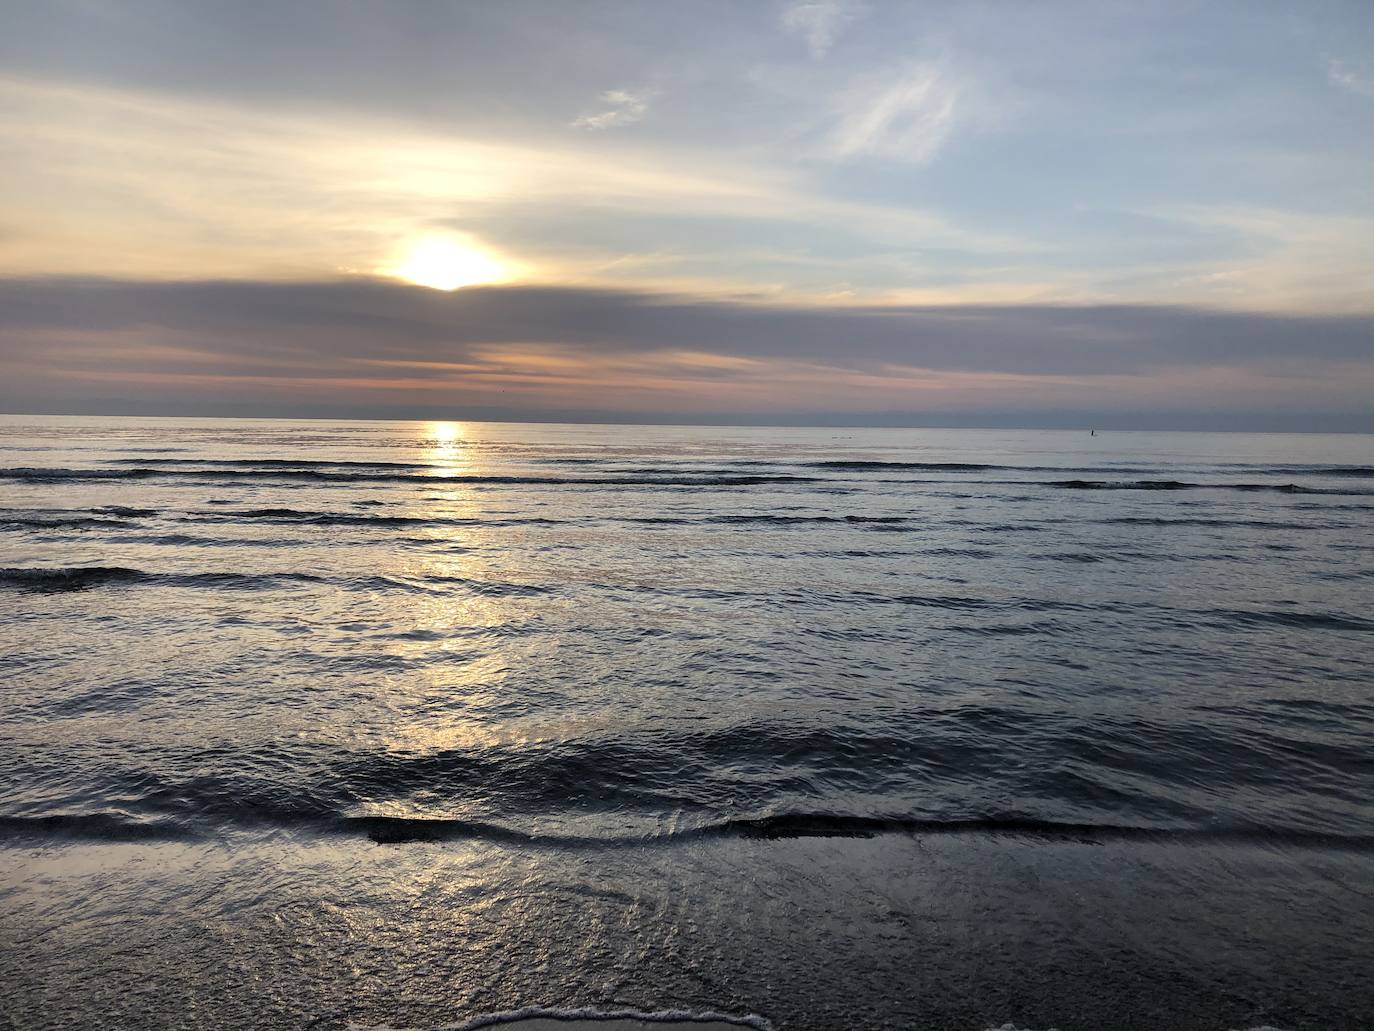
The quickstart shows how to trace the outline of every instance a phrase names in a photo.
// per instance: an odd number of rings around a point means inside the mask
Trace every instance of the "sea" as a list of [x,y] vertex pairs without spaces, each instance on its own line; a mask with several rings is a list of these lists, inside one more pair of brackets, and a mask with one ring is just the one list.
[[336,1029],[478,1027],[518,1014],[700,1018],[780,1031],[1049,1029],[1064,1031],[1352,1031],[1374,1027],[1374,437],[1354,435],[568,425],[3,416],[0,433],[0,1027]]

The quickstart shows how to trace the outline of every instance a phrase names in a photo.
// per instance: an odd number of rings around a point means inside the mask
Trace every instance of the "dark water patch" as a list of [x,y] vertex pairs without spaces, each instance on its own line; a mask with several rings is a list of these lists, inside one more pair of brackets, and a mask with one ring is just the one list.
[[0,816],[0,837],[13,839],[44,838],[58,838],[79,840],[140,841],[192,840],[201,836],[179,821],[162,819],[137,819],[114,813],[97,812],[84,814],[63,814],[36,816]]
[[840,471],[897,470],[902,469],[944,471],[979,471],[1012,469],[1017,467],[978,463],[950,462],[883,461],[843,460],[816,461],[802,464],[806,467]]
[[1049,481],[1043,485],[1062,489],[1085,490],[1186,490],[1200,488],[1200,484],[1174,480],[1139,480],[1111,481],[1076,479]]
[[141,470],[108,470],[30,467],[9,467],[0,469],[0,479],[8,479],[21,481],[52,482],[72,480],[117,480],[142,478],[145,472]]
[[224,509],[211,512],[193,511],[182,517],[181,521],[222,523],[238,521],[262,522],[319,526],[348,526],[382,528],[413,526],[484,527],[532,526],[549,526],[558,525],[567,521],[544,517],[471,517],[372,515],[359,513],[301,510],[290,508],[265,508],[261,509]]
[[97,529],[128,528],[136,525],[125,520],[109,519],[87,516],[16,516],[0,515],[0,529],[20,530],[69,529]]
[[1097,525],[1146,526],[1171,527],[1210,527],[1222,529],[1242,528],[1251,529],[1294,530],[1301,531],[1324,529],[1346,529],[1348,524],[1318,524],[1277,520],[1232,518],[1135,516],[1090,520]]
[[1279,610],[1217,610],[1200,610],[1199,615],[1217,617],[1227,624],[1241,626],[1279,626],[1300,629],[1353,631],[1358,632],[1374,632],[1374,621],[1342,613],[1310,612]]
[[[395,527],[427,525],[469,527],[547,526],[586,524],[589,518],[562,519],[546,517],[469,517],[378,515],[358,513],[303,510],[291,508],[264,508],[188,512],[182,521],[207,522],[255,521],[327,526]],[[597,520],[648,526],[687,526],[716,525],[780,527],[819,525],[843,525],[899,530],[912,522],[907,516],[734,514],[709,516],[604,516]]]
[[545,585],[483,580],[441,575],[432,575],[407,579],[377,575],[333,578],[304,572],[274,572],[250,573],[231,571],[186,572],[151,572],[122,567],[80,567],[14,568],[0,568],[0,587],[37,592],[57,592],[121,586],[152,585],[228,590],[268,590],[296,584],[331,584],[347,590],[447,595],[458,586],[475,595],[525,597],[554,593],[558,588]]
[[[307,511],[289,508],[263,508],[253,509],[222,510],[213,512],[189,512],[183,521],[211,521],[215,522],[248,521],[306,524],[311,525],[347,525],[384,527],[396,527],[444,522],[444,520],[431,517],[368,515],[355,513]],[[475,523],[479,520],[465,520],[464,523]]]
[[1098,844],[1113,841],[1154,841],[1176,843],[1237,843],[1374,852],[1374,836],[1313,832],[1292,829],[1259,827],[1159,827],[1063,822],[1016,816],[975,817],[967,819],[941,820],[800,813],[791,813],[760,818],[732,820],[716,825],[722,835],[769,839],[808,837],[871,837],[881,834],[942,835],[994,835]]
[[983,533],[1010,534],[1023,534],[1051,532],[1055,530],[1054,526],[1043,523],[998,523],[986,524],[968,520],[945,520],[943,524],[954,526],[967,526],[972,532]]
[[417,470],[443,471],[446,466],[429,463],[382,461],[259,458],[251,459],[207,458],[165,459],[150,458],[146,459],[109,459],[106,464],[119,465],[145,466],[170,465],[183,466],[192,465],[208,469],[221,468],[237,469],[242,468],[321,470],[337,468]]
[[998,557],[999,552],[990,549],[978,548],[944,547],[921,549],[917,554],[934,557],[985,559]]
[[[1245,492],[1250,493],[1269,492],[1285,494],[1336,495],[1357,495],[1374,494],[1374,490],[1350,488],[1304,486],[1294,483],[1269,484],[1261,483],[1194,482],[1162,479],[1120,480],[1100,480],[1070,479],[1043,482],[1042,486],[1068,490],[1118,491],[1171,491],[1216,490]],[[1015,484],[1022,481],[1007,481]]]
[[846,549],[838,552],[820,552],[808,553],[808,557],[832,557],[837,556],[845,558],[905,558],[910,557],[915,553],[904,549]]
[[13,567],[0,568],[0,587],[36,592],[57,592],[83,590],[106,585],[139,583],[149,580],[149,574],[131,568],[91,566],[85,567],[19,568]]
[[698,520],[703,523],[729,525],[761,525],[778,526],[836,524],[890,526],[908,523],[910,518],[904,516],[826,515],[803,515],[739,514],[710,516]]
[[1082,564],[1149,562],[1153,563],[1237,561],[1239,556],[1230,553],[1216,552],[1181,554],[1142,551],[1134,549],[1104,548],[1092,551],[1065,551],[1034,553],[1027,556],[1030,560]]
[[143,508],[115,505],[109,505],[90,509],[95,513],[128,518],[139,518],[154,517],[159,514],[159,510],[150,508]]
[[150,572],[124,567],[90,567],[0,568],[0,587],[37,592],[54,592],[83,590],[101,587],[130,586],[153,584],[218,589],[266,589],[290,583],[324,583],[325,578],[311,574],[286,572],[267,573],[211,572],[190,573]]

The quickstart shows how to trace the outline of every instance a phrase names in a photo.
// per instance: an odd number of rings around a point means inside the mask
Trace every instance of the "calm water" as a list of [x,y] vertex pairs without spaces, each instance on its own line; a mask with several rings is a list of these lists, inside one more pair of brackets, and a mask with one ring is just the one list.
[[1368,1028],[1374,1013],[1374,438],[1357,436],[679,428],[4,417],[0,422],[0,787],[0,1023],[18,1026],[429,1027],[529,1005],[758,1014],[780,1029],[1054,1027],[1062,1029]]

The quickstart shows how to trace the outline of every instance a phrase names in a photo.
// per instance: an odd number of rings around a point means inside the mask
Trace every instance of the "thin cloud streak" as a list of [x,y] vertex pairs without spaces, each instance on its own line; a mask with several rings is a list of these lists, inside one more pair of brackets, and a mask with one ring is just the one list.
[[843,99],[838,125],[831,139],[832,155],[840,160],[864,156],[881,156],[918,164],[929,162],[936,156],[953,130],[961,91],[947,71],[935,62],[919,61],[904,67],[895,73],[863,83]]
[[648,111],[652,93],[645,91],[635,91],[619,89],[605,92],[599,98],[607,108],[597,113],[580,116],[570,124],[573,128],[601,130],[632,124],[644,118]]

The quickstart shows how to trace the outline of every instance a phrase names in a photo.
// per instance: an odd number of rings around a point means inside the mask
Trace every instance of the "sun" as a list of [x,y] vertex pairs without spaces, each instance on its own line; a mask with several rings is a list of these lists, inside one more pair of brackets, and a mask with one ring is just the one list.
[[460,236],[441,234],[432,234],[411,240],[402,246],[397,264],[380,270],[383,274],[417,285],[443,291],[451,291],[467,286],[498,282],[507,278],[508,268],[487,252]]

